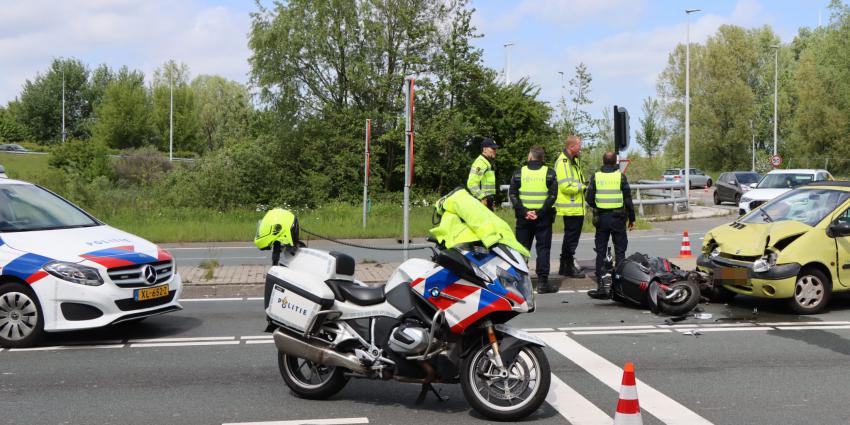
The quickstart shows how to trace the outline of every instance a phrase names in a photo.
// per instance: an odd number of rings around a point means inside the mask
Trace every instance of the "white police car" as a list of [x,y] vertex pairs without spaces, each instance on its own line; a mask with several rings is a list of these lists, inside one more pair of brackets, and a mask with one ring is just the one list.
[[124,322],[137,321],[149,316],[180,310],[179,300],[182,290],[182,282],[170,254],[147,241],[104,224],[63,198],[36,185],[11,179],[0,179],[0,347],[13,348],[30,346],[36,343],[44,333],[94,328]]

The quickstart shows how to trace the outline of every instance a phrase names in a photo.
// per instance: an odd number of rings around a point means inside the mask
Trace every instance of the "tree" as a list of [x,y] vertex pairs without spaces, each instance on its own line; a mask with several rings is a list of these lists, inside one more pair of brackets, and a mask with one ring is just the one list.
[[23,124],[31,135],[39,142],[54,142],[62,139],[62,94],[64,73],[65,101],[65,127],[69,137],[84,138],[88,136],[85,125],[85,121],[91,113],[91,107],[85,94],[89,72],[85,65],[77,59],[54,59],[47,72],[37,74],[33,80],[26,80],[20,96],[20,107],[18,112],[17,121]]
[[208,150],[212,150],[225,145],[227,141],[240,140],[248,134],[250,121],[251,107],[249,95],[247,88],[241,84],[231,81],[219,76],[199,75],[193,80],[191,84],[199,130]]
[[94,138],[110,147],[120,149],[141,147],[149,143],[153,134],[150,119],[150,104],[144,82],[144,75],[139,71],[132,71],[123,66],[113,81],[109,83],[105,90],[96,112],[97,118],[94,128]]
[[639,119],[640,128],[636,133],[636,140],[646,153],[651,158],[659,151],[663,143],[665,135],[664,129],[660,122],[660,118],[659,105],[657,100],[647,97],[643,102],[642,109],[643,117]]
[[0,142],[6,143],[13,142],[19,142],[28,138],[27,129],[16,120],[15,113],[15,109],[19,107],[19,101],[13,101],[9,103],[7,108],[0,107]]
[[558,124],[560,133],[564,135],[573,134],[577,135],[583,139],[595,140],[597,136],[594,131],[595,123],[590,114],[584,109],[593,102],[590,97],[592,77],[584,63],[579,63],[576,67],[575,76],[569,80],[569,104],[564,97],[559,103],[561,120]]
[[154,129],[153,144],[163,151],[169,151],[169,143],[171,88],[173,83],[173,151],[184,151],[201,152],[202,147],[200,143],[198,123],[194,101],[194,96],[189,84],[189,69],[187,65],[170,60],[155,71],[151,87],[152,105],[151,119]]

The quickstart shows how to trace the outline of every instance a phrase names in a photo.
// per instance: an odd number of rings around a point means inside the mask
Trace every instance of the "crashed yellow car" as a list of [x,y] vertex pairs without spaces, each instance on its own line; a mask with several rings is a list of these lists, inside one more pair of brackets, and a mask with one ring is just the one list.
[[790,191],[762,205],[732,223],[716,227],[705,235],[702,254],[697,261],[698,270],[707,274],[721,297],[729,297],[739,294],[775,299],[786,299],[790,307],[799,314],[817,314],[825,308],[833,292],[850,291],[850,182],[816,182]]

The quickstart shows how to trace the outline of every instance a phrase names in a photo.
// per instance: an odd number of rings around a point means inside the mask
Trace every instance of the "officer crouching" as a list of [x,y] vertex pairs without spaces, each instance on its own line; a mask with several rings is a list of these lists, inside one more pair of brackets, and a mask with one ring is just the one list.
[[592,176],[586,192],[586,202],[594,212],[596,264],[596,273],[597,289],[588,291],[589,296],[596,299],[607,299],[611,297],[610,289],[604,285],[600,274],[606,257],[609,237],[613,240],[615,256],[615,266],[619,266],[624,261],[628,243],[627,230],[633,230],[635,221],[635,214],[629,186],[626,176],[621,173],[617,161],[617,155],[613,152],[606,152],[603,157],[603,167]]

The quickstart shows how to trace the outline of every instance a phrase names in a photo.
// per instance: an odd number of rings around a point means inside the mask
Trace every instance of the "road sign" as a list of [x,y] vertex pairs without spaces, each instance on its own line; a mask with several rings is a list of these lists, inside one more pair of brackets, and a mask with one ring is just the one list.
[[780,155],[776,154],[778,155],[775,155],[771,156],[770,161],[773,167],[775,168],[779,167],[782,163],[782,159]]

